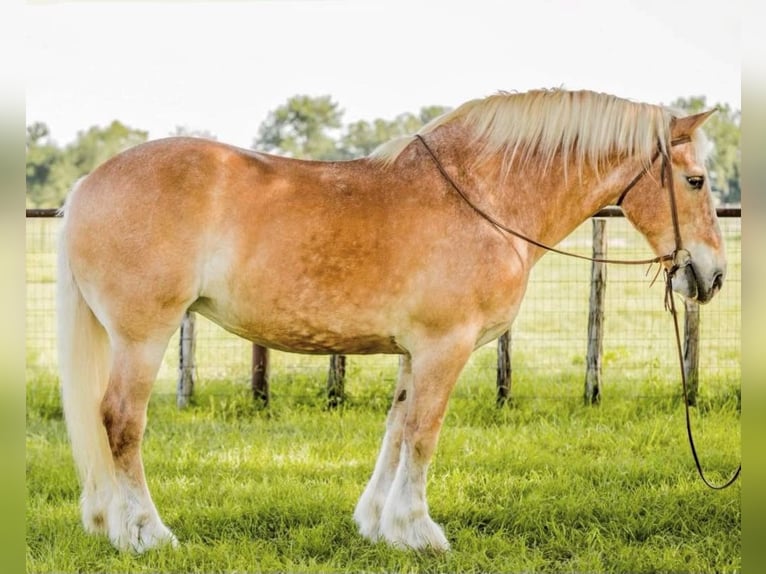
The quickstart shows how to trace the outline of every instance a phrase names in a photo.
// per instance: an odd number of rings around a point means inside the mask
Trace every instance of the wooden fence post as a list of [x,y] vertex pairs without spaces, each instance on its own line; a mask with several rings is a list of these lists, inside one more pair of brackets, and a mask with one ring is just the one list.
[[195,327],[195,313],[188,311],[184,314],[180,328],[179,339],[179,364],[177,388],[177,407],[182,408],[187,407],[194,390],[195,376],[195,350],[196,346]]
[[496,402],[497,406],[503,406],[507,401],[510,395],[512,380],[511,351],[511,333],[510,329],[498,337],[497,358],[497,395]]
[[333,354],[330,358],[329,371],[328,373],[327,384],[328,407],[333,408],[344,402],[345,398],[345,380],[346,356]]
[[270,397],[269,392],[269,349],[254,343],[252,347],[251,389],[255,400],[260,400],[264,407],[268,406]]
[[[587,348],[584,399],[586,404],[598,404],[600,400],[600,392],[602,363],[604,308],[606,281],[606,264],[594,261],[591,267],[591,275],[588,322],[588,344]],[[605,227],[606,223],[605,219],[592,218],[593,228],[592,253],[594,258],[604,258],[606,254],[606,238]]]
[[687,399],[688,405],[692,406],[696,405],[699,377],[699,325],[700,317],[699,304],[693,301],[685,300],[684,333],[684,342],[683,367],[687,384]]

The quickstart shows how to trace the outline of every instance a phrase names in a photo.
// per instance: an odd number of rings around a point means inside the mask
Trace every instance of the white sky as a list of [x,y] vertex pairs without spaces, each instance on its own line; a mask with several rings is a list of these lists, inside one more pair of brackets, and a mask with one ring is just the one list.
[[561,86],[570,89],[591,89],[650,103],[667,104],[679,96],[705,95],[709,104],[720,102],[741,110],[740,4],[738,0],[463,0],[458,2],[411,0],[273,0],[245,2],[103,2],[35,3],[27,5],[25,38],[27,123],[42,121],[49,125],[53,139],[62,145],[74,140],[77,132],[95,125],[104,126],[116,118],[132,128],[148,130],[151,138],[166,136],[178,126],[209,131],[222,140],[249,148],[266,114],[295,94],[330,95],[345,111],[344,120],[387,118],[431,104],[452,106],[499,91]]

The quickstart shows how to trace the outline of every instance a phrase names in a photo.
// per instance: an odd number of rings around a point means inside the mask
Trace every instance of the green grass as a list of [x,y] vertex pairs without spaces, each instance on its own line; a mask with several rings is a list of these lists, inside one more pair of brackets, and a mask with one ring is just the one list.
[[[79,523],[78,488],[69,452],[54,378],[44,376],[29,382],[27,401],[27,563],[28,572],[348,572],[433,571],[468,572],[587,571],[592,572],[733,571],[740,570],[740,485],[722,492],[709,491],[698,479],[686,444],[682,406],[675,393],[649,399],[617,394],[599,407],[583,407],[577,384],[563,397],[558,383],[537,379],[535,389],[520,383],[511,405],[498,410],[482,364],[492,350],[479,351],[462,376],[452,400],[428,484],[432,517],[444,526],[453,549],[445,555],[394,550],[382,544],[370,544],[356,533],[351,512],[373,468],[392,386],[383,379],[350,380],[348,405],[333,412],[324,408],[320,380],[296,376],[290,384],[275,374],[274,387],[280,390],[268,410],[256,407],[241,384],[217,382],[197,394],[193,407],[178,411],[172,393],[157,392],[151,401],[144,455],[148,480],[161,515],[182,542],[178,549],[162,549],[140,556],[119,553],[103,538],[86,536]],[[721,385],[705,389],[693,414],[700,455],[712,479],[719,480],[739,462],[739,386]],[[657,392],[639,388],[637,395]]]
[[[116,552],[104,538],[87,536],[80,525],[77,483],[65,432],[55,373],[52,231],[57,222],[27,222],[27,484],[26,559],[28,572],[471,572],[574,571],[579,572],[740,571],[740,482],[722,493],[708,490],[697,477],[686,438],[670,319],[662,309],[662,286],[647,289],[642,269],[609,267],[601,407],[582,405],[589,265],[547,255],[534,271],[528,294],[513,330],[513,383],[511,403],[501,410],[494,406],[495,349],[491,344],[474,353],[453,395],[427,487],[432,517],[444,527],[453,549],[447,555],[401,551],[365,541],[356,532],[351,513],[372,471],[396,374],[395,357],[348,357],[346,406],[332,412],[323,407],[327,358],[272,353],[271,407],[263,410],[248,396],[249,345],[200,319],[197,352],[199,380],[191,407],[179,412],[174,402],[177,342],[172,340],[150,406],[144,457],[148,481],[161,516],[182,542],[178,549],[162,549],[138,556]],[[722,482],[740,461],[740,275],[738,222],[722,222],[730,227],[730,276],[722,294],[702,310],[700,394],[692,415],[699,454],[712,481]],[[621,248],[622,223],[610,222],[611,257],[646,256],[640,240],[630,234]],[[581,236],[590,233],[588,223],[565,247],[587,252]]]

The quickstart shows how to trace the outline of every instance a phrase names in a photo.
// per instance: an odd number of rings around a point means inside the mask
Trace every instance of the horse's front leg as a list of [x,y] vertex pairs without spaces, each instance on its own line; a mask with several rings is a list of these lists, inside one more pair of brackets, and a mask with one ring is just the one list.
[[472,351],[474,340],[438,341],[412,355],[411,392],[400,402],[406,406],[398,465],[382,511],[380,522],[380,535],[394,546],[421,549],[429,548],[442,551],[449,550],[449,544],[442,530],[429,516],[426,494],[427,470],[435,450],[449,397],[460,373]]
[[402,355],[400,359],[398,380],[394,395],[393,403],[388,414],[386,425],[386,431],[378,458],[371,478],[355,509],[354,518],[362,535],[375,542],[380,537],[380,517],[399,463],[402,439],[404,430],[407,400],[408,395],[411,395],[411,360],[409,355]]

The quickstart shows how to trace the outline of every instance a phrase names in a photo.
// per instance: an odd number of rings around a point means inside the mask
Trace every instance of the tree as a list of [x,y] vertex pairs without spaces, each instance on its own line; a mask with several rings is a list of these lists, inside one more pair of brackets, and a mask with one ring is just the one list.
[[343,112],[329,96],[314,97],[299,95],[288,99],[286,103],[270,113],[259,128],[258,136],[254,141],[253,147],[280,154],[303,159],[334,160],[366,156],[381,144],[391,139],[415,132],[427,122],[449,110],[441,106],[424,106],[418,114],[402,113],[392,120],[378,119],[370,121],[360,120],[342,128]]
[[27,126],[26,157],[27,206],[35,207],[57,207],[61,206],[68,192],[77,180],[114,155],[147,140],[148,132],[130,128],[117,121],[113,121],[108,127],[102,128],[94,126],[86,131],[79,132],[76,141],[62,149],[53,142],[46,124],[39,122]]
[[217,136],[211,132],[207,130],[199,130],[186,127],[188,126],[177,125],[173,131],[168,135],[176,137],[195,137],[207,139],[212,140],[217,140]]
[[108,159],[122,151],[146,141],[148,136],[148,132],[130,128],[115,120],[105,128],[94,126],[83,132],[79,132],[76,142],[67,148],[68,159],[81,176],[86,174]]
[[343,112],[329,95],[316,97],[298,95],[290,98],[287,103],[270,112],[259,128],[258,135],[253,144],[254,148],[298,158],[309,158],[319,160],[339,159],[342,155],[337,148],[336,141],[332,136],[332,131],[340,129]]
[[48,126],[41,122],[37,122],[27,127],[26,146],[26,173],[27,205],[33,207],[58,205],[58,185],[55,174],[63,159],[63,152],[50,139]]
[[422,107],[419,114],[405,113],[398,115],[394,120],[390,121],[378,118],[370,122],[362,120],[350,124],[341,139],[340,148],[343,154],[348,157],[358,157],[368,155],[381,144],[394,138],[414,133],[427,122],[449,110],[441,106]]
[[[724,203],[741,203],[740,173],[741,161],[740,136],[740,124],[741,112],[732,110],[728,104],[717,104],[718,111],[709,118],[702,127],[714,147],[708,161],[708,166],[712,190],[720,199]],[[706,102],[705,96],[695,96],[688,98],[679,98],[670,105],[687,113],[696,113],[712,108]]]

